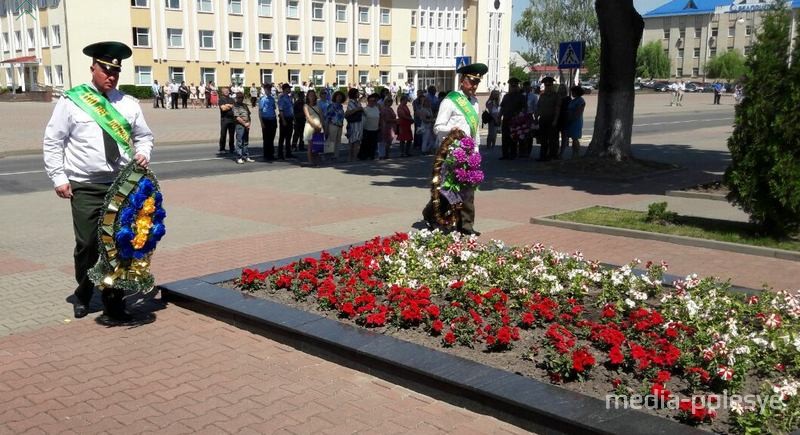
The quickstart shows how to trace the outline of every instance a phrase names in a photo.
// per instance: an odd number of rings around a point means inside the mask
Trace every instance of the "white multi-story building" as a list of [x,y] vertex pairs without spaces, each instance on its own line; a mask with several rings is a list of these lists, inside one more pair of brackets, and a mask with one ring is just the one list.
[[0,85],[7,87],[16,86],[25,90],[44,85],[68,88],[88,80],[88,60],[81,51],[84,46],[96,41],[115,40],[125,42],[133,48],[133,57],[124,63],[120,84],[150,85],[153,80],[195,83],[213,81],[218,84],[278,82],[325,84],[340,86],[370,82],[402,85],[412,80],[418,89],[433,84],[440,90],[455,89],[455,70],[458,57],[468,57],[470,62],[484,62],[491,68],[483,83],[507,81],[511,25],[511,0],[127,0],[123,1],[85,0],[0,0]]

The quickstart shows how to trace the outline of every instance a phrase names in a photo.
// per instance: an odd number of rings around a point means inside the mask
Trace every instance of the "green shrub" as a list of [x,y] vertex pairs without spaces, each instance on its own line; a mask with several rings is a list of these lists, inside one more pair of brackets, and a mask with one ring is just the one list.
[[760,32],[748,58],[749,73],[744,80],[744,100],[736,109],[734,130],[727,143],[731,154],[731,163],[725,174],[724,182],[730,189],[729,200],[739,206],[750,215],[751,220],[767,232],[777,236],[796,235],[800,226],[800,110],[800,51],[800,44],[796,44],[791,58],[796,61],[789,67],[787,57],[779,54],[789,53],[790,13],[781,2],[775,9],[766,15]]
[[152,99],[152,90],[151,86],[125,85],[119,85],[119,90],[126,94],[138,99]]
[[674,223],[677,218],[677,214],[667,210],[668,206],[667,202],[656,202],[648,205],[648,211],[645,219],[647,222],[660,224],[664,225]]

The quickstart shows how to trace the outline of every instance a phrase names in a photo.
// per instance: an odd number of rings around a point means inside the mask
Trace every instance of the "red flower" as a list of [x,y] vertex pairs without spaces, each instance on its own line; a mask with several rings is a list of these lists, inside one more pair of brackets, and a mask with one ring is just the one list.
[[437,305],[431,304],[426,307],[427,314],[428,313],[431,318],[438,318],[440,314],[440,309]]
[[572,353],[573,368],[576,372],[581,373],[591,368],[595,363],[595,359],[585,348],[581,348]]
[[456,338],[452,331],[447,332],[443,338],[445,343],[447,346],[454,344],[456,340]]
[[437,319],[432,322],[431,326],[432,332],[433,330],[436,334],[440,333],[444,326],[441,320]]
[[286,275],[280,275],[276,281],[276,287],[279,288],[285,289],[291,287],[292,282],[292,278],[290,276]]
[[507,326],[502,326],[497,332],[497,340],[500,345],[506,346],[511,343],[512,337],[511,329]]
[[654,381],[655,383],[664,384],[670,380],[671,376],[670,372],[665,370],[660,370],[662,371],[659,371]]
[[342,305],[340,310],[341,312],[349,317],[352,317],[356,315],[354,307],[352,302],[348,302]]
[[605,318],[612,318],[616,317],[616,309],[614,305],[615,304],[607,304],[603,307],[602,312],[602,317]]
[[622,380],[618,378],[616,378],[611,381],[613,387],[616,388],[620,385],[622,384]]
[[382,312],[367,315],[365,322],[366,326],[381,326],[385,325],[386,321],[386,315],[384,312]]
[[671,392],[665,388],[663,384],[659,383],[654,383],[650,390],[650,394],[656,397],[658,401],[662,404],[668,401],[671,396]]
[[453,283],[450,286],[451,289],[458,289],[464,286],[465,283],[462,281],[457,281]]
[[612,364],[618,365],[623,363],[624,361],[624,356],[619,346],[613,346],[609,352],[609,359]]

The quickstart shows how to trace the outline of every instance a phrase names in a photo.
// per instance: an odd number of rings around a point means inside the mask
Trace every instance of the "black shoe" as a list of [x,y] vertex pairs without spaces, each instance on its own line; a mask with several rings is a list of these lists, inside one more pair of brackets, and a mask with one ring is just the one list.
[[479,236],[482,234],[478,231],[469,229],[461,229],[460,232],[464,235],[472,235]]
[[77,319],[82,318],[88,315],[89,313],[89,309],[88,304],[85,304],[81,302],[75,302],[74,307],[73,305],[74,313],[74,317]]
[[100,317],[98,317],[98,321],[105,323],[113,323],[117,324],[128,323],[134,320],[132,315],[123,309],[114,309],[112,310],[106,309]]

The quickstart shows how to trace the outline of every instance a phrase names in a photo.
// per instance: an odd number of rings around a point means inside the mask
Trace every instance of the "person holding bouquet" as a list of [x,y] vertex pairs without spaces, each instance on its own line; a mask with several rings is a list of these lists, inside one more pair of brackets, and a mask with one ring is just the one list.
[[[475,211],[474,202],[474,189],[483,179],[483,174],[480,170],[479,136],[479,105],[475,93],[483,75],[489,70],[485,64],[476,63],[461,67],[456,71],[460,76],[460,89],[449,93],[441,102],[434,126],[434,132],[441,143],[440,150],[434,163],[434,168],[444,168],[433,173],[433,186],[431,199],[423,210],[423,217],[430,227],[435,227],[441,224],[437,217],[440,213],[441,195],[451,204],[460,203],[456,220],[456,229],[466,235],[480,235],[474,228]],[[456,139],[460,132],[463,137]]]

